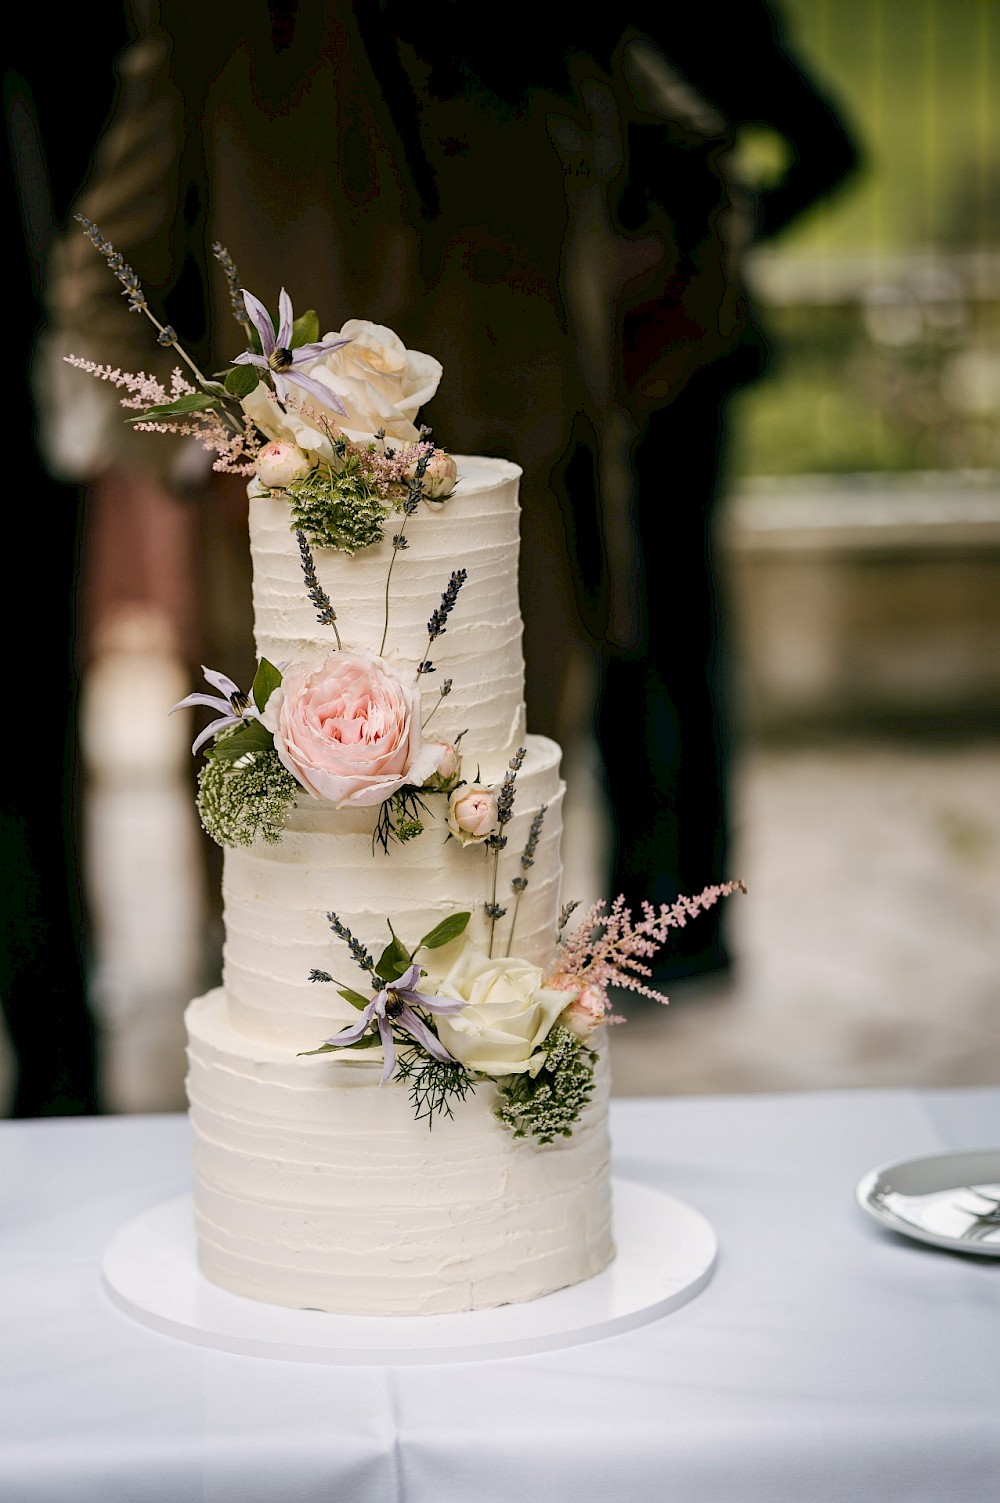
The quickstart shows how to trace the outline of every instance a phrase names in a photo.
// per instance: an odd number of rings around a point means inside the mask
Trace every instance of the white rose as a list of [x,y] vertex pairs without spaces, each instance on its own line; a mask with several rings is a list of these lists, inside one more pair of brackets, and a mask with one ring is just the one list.
[[464,845],[484,842],[497,828],[498,805],[497,796],[492,789],[477,783],[461,785],[451,794],[447,818],[449,831]]
[[434,989],[440,995],[467,1003],[459,1014],[435,1016],[435,1024],[442,1043],[454,1057],[473,1070],[495,1077],[525,1072],[536,1075],[545,1061],[544,1041],[566,1003],[566,994],[543,985],[541,968],[515,958],[490,959],[467,944],[444,980]]
[[384,429],[386,439],[404,443],[416,442],[420,436],[414,421],[421,407],[431,400],[443,375],[440,363],[424,353],[407,350],[396,334],[386,327],[363,320],[348,320],[339,332],[325,335],[325,341],[348,337],[351,342],[302,365],[301,370],[336,393],[346,410],[344,417],[311,401],[304,391],[297,397],[317,412],[317,419],[307,420],[294,411],[285,413],[262,382],[241,402],[245,414],[270,438],[298,444],[312,459],[333,459],[333,447],[318,421],[320,416],[334,431],[362,444],[373,440],[377,430]]
[[277,441],[271,441],[259,452],[256,462],[256,471],[261,483],[269,488],[285,489],[295,480],[308,474],[313,464],[296,444]]

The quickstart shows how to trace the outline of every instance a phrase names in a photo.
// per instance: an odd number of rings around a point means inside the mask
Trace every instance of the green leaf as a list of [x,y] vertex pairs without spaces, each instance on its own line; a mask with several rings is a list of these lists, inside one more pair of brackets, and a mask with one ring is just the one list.
[[126,421],[132,423],[150,420],[157,421],[216,408],[221,405],[218,398],[205,392],[184,395],[173,402],[151,406],[142,412],[131,415]]
[[306,1051],[297,1051],[297,1057],[303,1057],[309,1055],[315,1055],[332,1052],[337,1046],[331,1044],[325,1043],[314,1050]]
[[450,916],[442,921],[420,941],[417,950],[424,948],[436,949],[448,943],[463,933],[471,918],[471,912],[462,912]]
[[282,681],[282,674],[268,659],[261,658],[253,683],[251,692],[254,703],[259,711],[263,711],[271,695],[280,685]]
[[366,997],[359,993],[348,988],[338,989],[338,993],[354,1007],[360,1010],[365,1009],[369,1004],[372,998]]
[[366,1033],[359,1039],[353,1043],[344,1047],[350,1049],[367,1049],[381,1043],[381,1037],[376,1033]]
[[226,736],[214,743],[208,754],[222,761],[235,762],[248,753],[273,750],[273,736],[257,721],[251,720],[246,722],[230,736]]
[[224,386],[227,393],[239,399],[243,398],[250,394],[259,383],[260,378],[256,369],[249,365],[238,365],[232,367],[226,375]]
[[395,933],[390,922],[389,926],[392,938],[380,957],[375,969],[378,976],[389,983],[396,980],[409,968],[412,963],[409,951]]
[[320,327],[318,315],[315,310],[310,309],[293,321],[290,346],[293,350],[301,345],[318,342],[320,338]]

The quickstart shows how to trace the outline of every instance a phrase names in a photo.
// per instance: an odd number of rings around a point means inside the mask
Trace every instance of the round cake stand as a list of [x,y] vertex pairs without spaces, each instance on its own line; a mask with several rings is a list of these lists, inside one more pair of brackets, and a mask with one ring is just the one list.
[[617,1178],[612,1182],[616,1257],[606,1270],[582,1283],[528,1302],[466,1313],[398,1317],[346,1315],[270,1305],[227,1292],[206,1280],[197,1267],[192,1200],[186,1195],[155,1205],[122,1227],[107,1246],[102,1269],[105,1286],[116,1305],[134,1319],[159,1332],[208,1348],[281,1360],[346,1365],[374,1364],[387,1365],[469,1362],[547,1351],[589,1342],[654,1321],[693,1299],[710,1281],[718,1246],[707,1219],[682,1201],[649,1186]]

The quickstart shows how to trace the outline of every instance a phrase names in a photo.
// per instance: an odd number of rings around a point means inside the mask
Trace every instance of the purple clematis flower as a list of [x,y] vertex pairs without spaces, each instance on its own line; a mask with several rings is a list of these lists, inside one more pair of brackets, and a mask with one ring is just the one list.
[[173,706],[169,714],[184,708],[196,706],[206,706],[218,712],[218,717],[201,731],[192,745],[193,755],[208,740],[224,729],[248,720],[260,719],[259,712],[248,695],[242,692],[234,682],[225,675],[203,667],[203,673],[208,683],[220,691],[219,697],[197,692],[189,695]]
[[361,1038],[374,1021],[377,1025],[385,1055],[385,1061],[380,1084],[384,1084],[394,1072],[396,1059],[392,1028],[398,1027],[415,1039],[434,1058],[442,1062],[452,1061],[453,1057],[413,1009],[416,1005],[431,1013],[452,1014],[460,1012],[465,1006],[464,1002],[421,994],[417,988],[422,968],[414,962],[397,980],[386,983],[364,1010],[358,1022],[323,1042],[337,1046],[348,1046]]
[[293,350],[289,347],[292,336],[293,320],[292,302],[283,287],[279,297],[279,327],[276,337],[270,315],[261,301],[244,289],[243,295],[248,315],[259,335],[263,352],[260,356],[251,350],[234,357],[233,364],[251,365],[270,374],[278,399],[285,402],[288,382],[294,383],[343,416],[347,412],[338,396],[329,388],[297,368],[351,342],[353,336],[301,345]]

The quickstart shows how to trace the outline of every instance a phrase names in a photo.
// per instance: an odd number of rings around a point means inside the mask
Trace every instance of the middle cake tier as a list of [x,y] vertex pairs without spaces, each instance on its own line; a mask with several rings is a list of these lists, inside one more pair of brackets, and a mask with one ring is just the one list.
[[[373,841],[377,810],[336,809],[300,794],[278,843],[226,851],[224,869],[224,982],[231,1025],[245,1036],[286,1042],[305,1050],[358,1017],[334,986],[311,983],[311,970],[324,970],[354,988],[360,976],[344,942],[333,934],[328,916],[333,911],[371,952],[377,955],[390,938],[388,923],[410,948],[448,916],[464,910],[473,914],[464,938],[488,951],[491,925],[484,908],[493,893],[494,858],[483,845],[463,846],[447,832],[447,794],[425,796],[424,832],[405,844],[391,843],[386,853]],[[507,911],[494,925],[492,951],[546,966],[553,956],[560,895],[563,786],[558,745],[546,737],[526,736],[527,755],[517,776],[513,816],[505,828],[507,843],[496,864],[496,900]],[[545,809],[529,868],[520,863],[534,818]],[[512,879],[528,875],[528,884],[519,897],[511,887]],[[446,966],[448,947],[435,952],[435,970]]]

